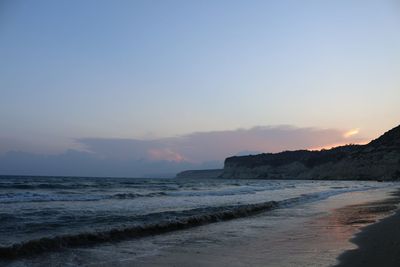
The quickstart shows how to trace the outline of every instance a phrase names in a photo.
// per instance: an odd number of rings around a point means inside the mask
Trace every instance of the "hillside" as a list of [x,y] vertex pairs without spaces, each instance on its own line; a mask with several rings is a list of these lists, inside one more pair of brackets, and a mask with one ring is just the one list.
[[230,157],[225,160],[224,171],[220,177],[227,178],[255,178],[278,179],[336,179],[345,180],[349,179],[364,180],[391,180],[400,179],[400,125],[365,145],[349,145],[333,148],[328,150],[312,151],[304,150],[262,154],[250,156]]

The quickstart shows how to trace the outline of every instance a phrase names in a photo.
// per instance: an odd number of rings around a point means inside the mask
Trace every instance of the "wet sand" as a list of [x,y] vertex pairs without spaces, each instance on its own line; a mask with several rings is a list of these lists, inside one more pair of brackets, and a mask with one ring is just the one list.
[[[400,257],[395,253],[400,244],[388,240],[400,240],[400,214],[385,219],[394,213],[400,200],[398,194],[390,195],[396,188],[386,188],[366,191],[345,193],[320,201],[275,210],[249,217],[227,221],[135,240],[105,244],[92,247],[73,248],[30,259],[23,259],[5,266],[105,266],[158,266],[238,266],[289,266],[324,266],[334,266],[340,262],[341,266],[400,266],[394,262]],[[377,245],[382,247],[377,248],[370,244],[382,239]],[[357,233],[354,243],[349,241]],[[357,252],[357,245],[361,245],[361,252]],[[379,219],[383,220],[375,224]],[[364,229],[360,234],[360,229]]]
[[[240,223],[236,222],[224,223],[224,227],[233,229],[242,227],[242,234],[236,239],[222,240],[204,232],[216,233],[213,235],[223,235],[224,231],[215,229],[215,225],[197,229],[204,234],[199,234],[196,239],[186,240],[179,246],[173,246],[166,249],[159,254],[151,257],[147,257],[134,261],[139,266],[333,266],[338,263],[337,258],[345,251],[357,248],[354,244],[350,242],[351,237],[364,227],[392,214],[397,207],[400,199],[396,196],[382,200],[383,195],[376,192],[367,193],[363,192],[338,196],[309,206],[310,214],[298,214],[293,217],[285,217],[284,210],[276,211],[266,216],[244,220]],[[272,224],[267,224],[275,217],[279,226]],[[387,266],[385,265],[367,265],[363,263],[358,266]],[[320,212],[318,216],[307,217],[315,212]],[[352,263],[342,266],[356,266]],[[284,222],[279,219],[286,218]],[[254,231],[248,231],[251,227]],[[325,208],[326,212],[321,212]]]
[[[382,266],[389,267],[400,266],[400,212],[398,211],[393,215],[386,218],[375,224],[370,225],[362,229],[351,241],[359,247],[356,249],[347,251],[338,258],[340,262],[336,267],[354,267],[361,266],[365,267],[374,266]],[[394,198],[390,201],[386,201],[386,208],[390,209],[390,206],[398,204],[399,200],[399,193],[396,193]]]

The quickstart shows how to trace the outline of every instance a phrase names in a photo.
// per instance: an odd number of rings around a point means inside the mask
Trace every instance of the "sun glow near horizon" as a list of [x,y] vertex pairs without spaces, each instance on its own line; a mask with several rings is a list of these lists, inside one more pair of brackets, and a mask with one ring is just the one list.
[[343,137],[348,138],[355,135],[359,134],[360,130],[359,128],[355,128],[355,129],[350,130],[344,133],[343,136]]
[[[360,141],[353,143],[343,142],[326,145],[320,147],[316,147],[310,148],[310,150],[315,151],[332,149],[333,148],[343,146],[352,144],[361,145],[367,144],[369,141],[365,139],[360,140]],[[355,128],[344,132],[342,136],[346,139],[353,137],[356,135],[358,135],[360,133],[360,129],[359,128]]]

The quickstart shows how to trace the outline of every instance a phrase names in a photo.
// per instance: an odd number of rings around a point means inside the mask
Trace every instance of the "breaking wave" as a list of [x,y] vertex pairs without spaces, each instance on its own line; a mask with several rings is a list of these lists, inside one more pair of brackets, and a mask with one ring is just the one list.
[[[68,247],[74,247],[92,245],[100,243],[118,241],[175,231],[212,223],[250,216],[278,208],[283,208],[296,205],[328,198],[328,197],[348,192],[366,190],[367,188],[361,189],[353,189],[331,190],[316,193],[304,194],[300,196],[278,201],[269,201],[260,203],[235,205],[228,206],[199,208],[187,210],[147,214],[145,217],[151,221],[160,221],[157,223],[148,223],[141,225],[136,225],[129,227],[109,229],[95,232],[56,236],[27,241],[9,246],[0,247],[0,258],[11,259],[63,248]],[[118,197],[135,197],[122,195]]]
[[[127,239],[135,238],[164,233],[172,231],[185,229],[220,221],[224,221],[252,215],[270,210],[278,207],[278,203],[274,201],[269,201],[263,203],[213,208],[209,208],[207,212],[198,215],[194,215],[182,218],[178,218],[158,223],[122,228],[117,228],[103,231],[88,233],[83,233],[72,235],[65,235],[38,239],[25,242],[6,247],[0,247],[0,258],[7,259],[11,259],[40,253],[67,247],[73,247],[97,244],[106,242],[119,241]],[[197,209],[189,211],[194,214],[198,213]]]

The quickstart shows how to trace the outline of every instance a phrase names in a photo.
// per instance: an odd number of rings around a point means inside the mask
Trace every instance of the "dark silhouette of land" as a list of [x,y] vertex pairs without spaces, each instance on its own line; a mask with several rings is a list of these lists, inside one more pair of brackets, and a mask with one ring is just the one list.
[[[400,179],[400,126],[397,126],[376,139],[365,145],[346,145],[326,150],[314,151],[306,150],[290,151],[286,151],[278,153],[265,153],[257,155],[241,156],[228,157],[225,161],[223,170],[221,173],[214,171],[207,176],[208,179],[214,173],[215,178],[282,179],[351,180],[381,180],[383,181]],[[195,171],[179,173],[176,177],[196,177],[200,174],[207,174],[203,169],[202,173],[198,173]]]

